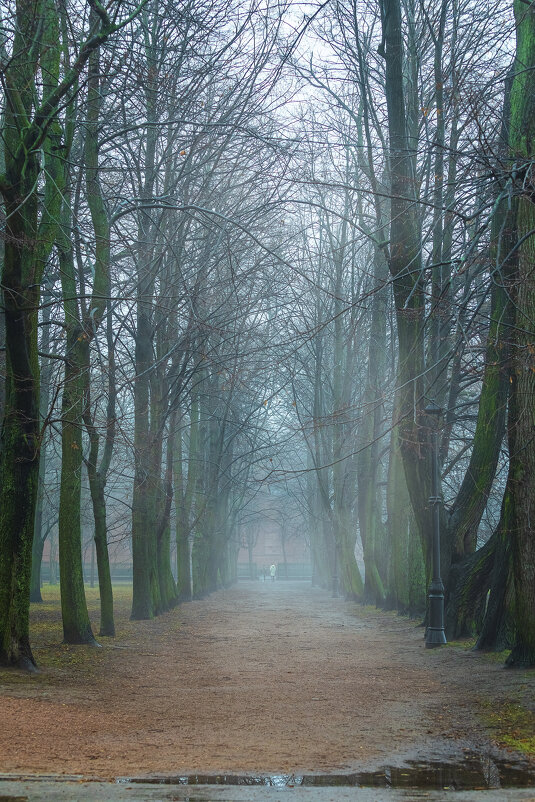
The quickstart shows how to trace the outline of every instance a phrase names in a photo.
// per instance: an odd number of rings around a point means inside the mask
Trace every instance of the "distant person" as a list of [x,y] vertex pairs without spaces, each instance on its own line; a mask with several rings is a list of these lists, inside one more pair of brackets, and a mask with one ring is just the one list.
[[274,564],[273,563],[270,567],[270,573],[272,581],[275,581],[276,573],[276,565]]

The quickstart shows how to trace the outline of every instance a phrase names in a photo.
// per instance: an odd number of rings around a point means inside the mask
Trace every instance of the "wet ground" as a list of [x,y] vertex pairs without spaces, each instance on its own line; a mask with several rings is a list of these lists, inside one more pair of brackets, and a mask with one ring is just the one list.
[[132,785],[136,784],[210,786],[226,785],[234,787],[264,787],[284,789],[293,788],[392,788],[396,789],[415,788],[439,790],[480,790],[504,788],[535,787],[535,770],[526,763],[474,758],[462,762],[416,761],[407,761],[404,765],[383,767],[374,771],[359,771],[348,773],[311,774],[235,775],[230,774],[210,775],[199,774],[178,776],[154,777],[149,782],[147,778],[117,778],[119,784]]
[[[528,704],[535,699],[535,672],[512,672],[474,653],[455,648],[425,650],[421,630],[411,621],[336,599],[303,583],[249,582],[181,607],[151,622],[128,622],[128,603],[118,609],[118,638],[95,651],[49,645],[50,631],[35,651],[46,669],[35,679],[3,672],[0,676],[0,771],[12,774],[0,781],[0,795],[33,799],[112,800],[116,799],[265,800],[279,799],[322,800],[443,799],[455,793],[455,799],[535,800],[534,763],[503,747],[503,731],[489,724],[489,716],[508,704]],[[72,782],[28,779],[28,775],[76,775]],[[113,781],[85,783],[88,778]]]
[[223,776],[218,784],[189,784],[167,782],[162,785],[155,783],[120,783],[88,782],[81,778],[9,778],[4,775],[0,780],[0,802],[98,802],[157,802],[263,802],[381,802],[407,802],[411,800],[427,800],[431,802],[508,802],[535,802],[535,788],[502,788],[471,790],[464,790],[451,785],[440,788],[383,786],[379,787],[358,787],[339,785],[328,785],[312,786],[296,784],[296,778],[277,776],[264,780],[273,781],[273,785],[250,784],[234,785],[223,784]]

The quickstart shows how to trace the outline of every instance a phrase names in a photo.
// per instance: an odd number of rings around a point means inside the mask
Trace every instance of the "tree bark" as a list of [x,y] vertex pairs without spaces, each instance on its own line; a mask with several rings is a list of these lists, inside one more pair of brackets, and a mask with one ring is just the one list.
[[[41,275],[52,246],[51,237],[57,205],[58,191],[53,184],[55,176],[53,165],[45,185],[45,211],[39,223],[37,185],[41,169],[37,149],[30,144],[40,135],[45,139],[46,131],[32,123],[35,75],[43,41],[54,35],[54,18],[48,5],[44,19],[39,5],[33,0],[20,0],[17,4],[17,24],[11,59],[5,81],[8,97],[5,110],[4,128],[5,146],[5,174],[0,177],[0,187],[5,205],[6,228],[2,277],[5,317],[6,371],[4,419],[2,424],[0,468],[2,483],[0,493],[0,663],[17,665],[30,669],[36,666],[29,643],[29,602],[33,541],[40,457],[39,372],[37,330]],[[43,61],[53,83],[55,76],[55,55],[52,51]]]
[[390,241],[389,266],[393,281],[399,352],[397,381],[399,404],[398,434],[407,485],[415,517],[421,537],[427,573],[430,569],[430,556],[431,510],[429,504],[431,467],[430,428],[424,410],[425,405],[424,394],[425,358],[424,345],[425,302],[421,258],[421,246],[415,194],[415,178],[411,155],[414,151],[410,144],[406,124],[405,94],[403,82],[403,45],[400,2],[396,0],[385,0],[382,4],[382,24],[383,40],[381,51],[385,59],[385,90],[388,118],[391,199],[390,206]]
[[515,73],[511,93],[510,150],[518,174],[517,199],[517,230],[518,268],[513,291],[515,310],[515,323],[512,348],[512,379],[508,422],[510,461],[505,498],[505,520],[511,542],[515,595],[514,613],[515,639],[507,664],[513,667],[535,667],[535,539],[533,523],[535,514],[535,327],[533,322],[535,310],[535,278],[533,268],[535,260],[535,207],[531,172],[535,149],[535,9],[519,0],[515,0],[514,5],[517,34]]

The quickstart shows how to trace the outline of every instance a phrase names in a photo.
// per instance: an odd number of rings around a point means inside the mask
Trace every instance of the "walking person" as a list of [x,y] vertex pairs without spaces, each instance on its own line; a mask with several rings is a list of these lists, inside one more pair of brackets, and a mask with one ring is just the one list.
[[276,575],[276,566],[277,565],[273,564],[270,566],[270,570],[271,580],[274,581],[275,581]]

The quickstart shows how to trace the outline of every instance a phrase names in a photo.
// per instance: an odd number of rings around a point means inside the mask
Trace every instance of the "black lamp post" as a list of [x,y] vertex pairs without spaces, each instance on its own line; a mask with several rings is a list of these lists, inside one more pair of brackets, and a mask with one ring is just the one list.
[[444,588],[441,577],[440,558],[440,514],[442,502],[440,491],[439,459],[438,438],[439,420],[443,410],[432,401],[425,407],[425,413],[435,418],[432,437],[432,494],[428,501],[433,507],[432,527],[432,566],[433,574],[428,596],[429,600],[429,624],[426,631],[425,642],[426,648],[434,648],[447,643],[444,628]]

